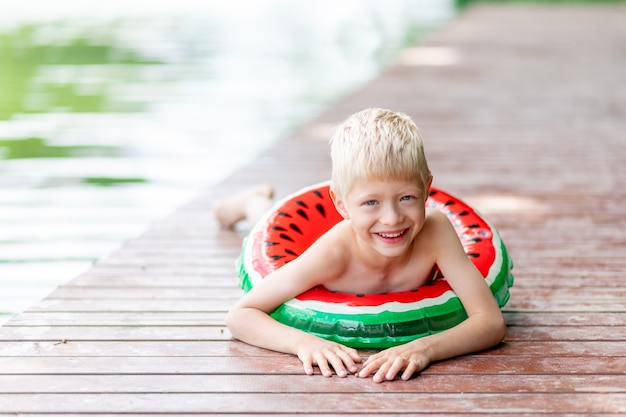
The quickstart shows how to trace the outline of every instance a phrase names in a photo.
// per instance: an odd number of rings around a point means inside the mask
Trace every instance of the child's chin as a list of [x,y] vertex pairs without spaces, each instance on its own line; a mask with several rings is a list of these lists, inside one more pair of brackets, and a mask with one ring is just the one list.
[[386,257],[397,257],[405,254],[407,250],[407,246],[401,243],[392,245],[389,244],[379,243],[376,247],[377,252]]

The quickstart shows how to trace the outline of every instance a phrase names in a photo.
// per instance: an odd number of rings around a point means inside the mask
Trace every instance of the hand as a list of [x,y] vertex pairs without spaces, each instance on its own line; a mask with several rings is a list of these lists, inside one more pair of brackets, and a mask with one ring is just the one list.
[[360,363],[362,360],[358,353],[355,349],[344,346],[340,344],[317,338],[310,342],[304,343],[302,347],[298,350],[297,355],[303,364],[304,370],[307,375],[314,375],[313,365],[317,365],[324,377],[331,377],[333,373],[331,367],[339,377],[345,377],[350,373],[357,373],[357,368],[356,363]]
[[364,362],[363,367],[357,376],[365,378],[374,373],[373,381],[379,383],[385,380],[392,380],[402,371],[401,380],[408,380],[413,374],[426,368],[429,364],[430,360],[424,351],[413,344],[409,343],[384,350],[371,356]]

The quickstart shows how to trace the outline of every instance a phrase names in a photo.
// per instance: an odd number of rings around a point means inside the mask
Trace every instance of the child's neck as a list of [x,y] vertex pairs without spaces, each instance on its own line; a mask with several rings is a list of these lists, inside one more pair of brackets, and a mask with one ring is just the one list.
[[359,251],[360,262],[373,274],[380,276],[382,281],[389,276],[393,275],[395,271],[402,270],[407,265],[411,258],[411,252],[407,251],[399,256],[386,256],[370,247]]

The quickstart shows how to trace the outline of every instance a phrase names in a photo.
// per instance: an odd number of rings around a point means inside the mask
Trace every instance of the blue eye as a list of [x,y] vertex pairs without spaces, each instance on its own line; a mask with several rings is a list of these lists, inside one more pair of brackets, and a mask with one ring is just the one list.
[[364,205],[371,206],[378,204],[376,200],[369,200],[364,202]]
[[401,201],[407,201],[413,199],[413,196],[407,195],[400,198]]

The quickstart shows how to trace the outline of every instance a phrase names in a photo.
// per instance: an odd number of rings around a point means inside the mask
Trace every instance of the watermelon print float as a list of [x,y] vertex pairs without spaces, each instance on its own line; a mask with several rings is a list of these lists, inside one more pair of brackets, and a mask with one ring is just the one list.
[[[282,304],[271,315],[276,321],[354,348],[387,348],[451,328],[467,318],[463,305],[443,276],[436,276],[433,282],[410,291],[380,294],[355,294],[329,291],[323,287],[316,287]],[[241,287],[246,292],[267,275],[295,258],[342,218],[335,208],[329,194],[329,183],[321,183],[305,189],[277,203],[267,215],[256,224],[244,241],[242,251],[237,262]],[[504,306],[509,298],[509,288],[513,285],[512,262],[496,229],[470,207],[458,199],[438,189],[431,188],[425,206],[444,212],[453,224],[467,254],[485,279],[500,307]]]

